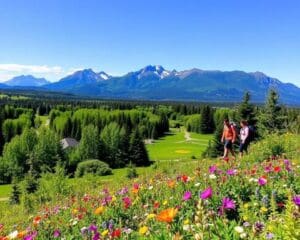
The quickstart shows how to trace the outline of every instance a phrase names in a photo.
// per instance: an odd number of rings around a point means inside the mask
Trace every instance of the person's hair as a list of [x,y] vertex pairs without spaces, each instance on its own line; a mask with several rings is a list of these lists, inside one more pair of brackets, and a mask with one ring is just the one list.
[[239,121],[242,122],[240,123],[246,126],[248,125],[248,124],[247,120],[243,120]]

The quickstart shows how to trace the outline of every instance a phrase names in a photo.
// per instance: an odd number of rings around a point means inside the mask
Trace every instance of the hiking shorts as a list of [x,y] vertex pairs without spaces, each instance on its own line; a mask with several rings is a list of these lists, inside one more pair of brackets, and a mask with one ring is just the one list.
[[247,142],[243,142],[245,143],[240,143],[239,149],[239,153],[240,151],[241,153],[245,151],[246,152],[247,152],[248,144]]
[[225,140],[224,147],[228,149],[232,149],[232,140]]

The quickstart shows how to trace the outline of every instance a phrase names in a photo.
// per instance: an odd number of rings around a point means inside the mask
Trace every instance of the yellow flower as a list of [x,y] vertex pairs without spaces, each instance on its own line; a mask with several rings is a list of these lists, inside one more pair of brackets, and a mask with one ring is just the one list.
[[139,230],[139,234],[142,235],[143,235],[148,231],[148,227],[146,226],[142,226]]
[[97,215],[99,215],[103,213],[104,211],[104,206],[101,206],[97,208],[94,213]]
[[245,209],[248,209],[249,208],[249,204],[247,203],[245,203],[244,206]]
[[167,205],[168,203],[168,201],[166,199],[163,203],[163,205]]
[[183,223],[185,224],[183,225],[188,225],[189,223],[189,219],[186,219]]
[[263,206],[262,208],[261,206],[260,212],[265,213],[269,210],[267,208]]
[[78,213],[78,209],[74,208],[72,211],[73,214],[77,214]]
[[243,220],[246,221],[248,220],[248,216],[243,216]]
[[102,236],[106,236],[107,235],[109,231],[107,229],[105,230],[101,233]]
[[112,198],[112,202],[115,202],[117,199],[115,195],[113,195]]
[[152,213],[147,215],[147,219],[151,219],[155,217],[156,215],[157,214]]

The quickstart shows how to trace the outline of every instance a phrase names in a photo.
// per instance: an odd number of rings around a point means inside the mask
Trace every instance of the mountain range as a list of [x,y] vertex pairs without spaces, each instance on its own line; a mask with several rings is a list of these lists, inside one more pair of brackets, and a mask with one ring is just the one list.
[[16,77],[0,85],[0,88],[10,88],[35,87],[42,90],[71,93],[77,95],[101,98],[118,99],[168,100],[183,101],[235,102],[240,101],[245,91],[249,91],[254,102],[264,102],[270,88],[277,90],[280,96],[281,103],[295,105],[300,105],[300,88],[290,83],[284,83],[275,78],[270,77],[261,72],[255,72],[249,73],[242,71],[213,71],[201,70],[196,68],[188,70],[180,71],[173,70],[169,71],[158,65],[149,65],[137,71],[130,72],[122,76],[111,76],[104,72],[95,72],[91,69],[87,69],[75,72],[67,76],[56,82],[51,83],[44,79],[38,79],[31,76],[22,76]]

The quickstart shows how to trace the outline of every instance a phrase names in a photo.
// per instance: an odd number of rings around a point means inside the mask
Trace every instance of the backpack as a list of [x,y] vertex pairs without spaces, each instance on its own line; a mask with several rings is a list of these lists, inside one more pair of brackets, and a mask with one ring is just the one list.
[[254,126],[253,125],[249,125],[248,127],[249,131],[247,141],[250,142],[254,140],[255,139],[256,131]]
[[238,136],[238,134],[239,130],[237,125],[233,122],[232,123],[231,121],[230,126],[233,130],[234,132],[235,130],[235,135]]

